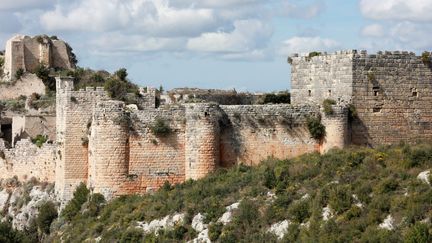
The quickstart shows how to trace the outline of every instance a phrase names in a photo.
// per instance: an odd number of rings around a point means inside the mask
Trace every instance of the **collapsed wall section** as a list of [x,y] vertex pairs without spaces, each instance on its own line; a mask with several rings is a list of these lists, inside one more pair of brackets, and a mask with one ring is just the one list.
[[55,178],[55,153],[56,149],[54,144],[45,143],[39,148],[28,139],[25,139],[18,141],[15,147],[7,150],[3,144],[0,154],[0,179],[6,179],[16,175],[20,181],[25,181],[31,179],[33,177],[40,181],[49,182],[54,182]]
[[375,55],[368,55],[365,50],[360,53],[356,54],[353,60],[353,78],[354,82],[353,95],[353,104],[356,109],[357,116],[352,123],[352,140],[353,144],[372,146],[382,144],[390,144],[402,141],[413,142],[420,139],[430,139],[432,135],[432,67],[430,61],[424,60],[413,53],[403,52],[379,52]]
[[221,166],[228,167],[240,163],[255,165],[270,157],[281,158],[291,158],[308,152],[319,151],[319,142],[312,138],[307,127],[306,122],[308,116],[315,116],[320,113],[318,107],[306,106],[276,105],[249,105],[245,106],[220,106],[226,116],[221,131],[220,151],[221,157]]
[[324,53],[317,56],[300,56],[296,54],[289,58],[291,66],[291,103],[295,105],[310,104],[321,104],[326,99],[332,99],[341,103],[350,103],[352,95],[353,83],[353,58],[355,51],[342,51],[332,54],[328,54]]

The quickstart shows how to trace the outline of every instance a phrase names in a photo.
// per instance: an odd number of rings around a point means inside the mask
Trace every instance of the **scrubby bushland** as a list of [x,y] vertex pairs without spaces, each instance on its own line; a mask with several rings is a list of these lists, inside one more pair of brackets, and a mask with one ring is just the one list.
[[275,94],[271,93],[269,94],[265,94],[261,102],[258,103],[263,104],[290,104],[290,93],[288,92],[282,92]]
[[[126,69],[122,68],[115,72],[114,76],[110,78],[105,82],[104,87],[110,97],[114,99],[124,101],[127,103],[136,103],[137,98],[140,96],[138,86],[130,82],[127,78],[127,73]],[[132,93],[132,96],[128,95]]]
[[[324,155],[313,153],[287,160],[278,160],[270,159],[255,167],[239,165],[229,169],[221,169],[198,181],[189,181],[176,185],[165,184],[160,190],[152,194],[123,196],[106,203],[100,196],[91,195],[82,184],[74,194],[74,199],[68,204],[59,221],[65,221],[62,227],[51,233],[51,240],[80,242],[101,237],[101,242],[184,242],[196,237],[196,232],[190,226],[193,216],[199,213],[205,215],[209,228],[209,237],[216,242],[277,242],[277,238],[267,231],[271,225],[286,219],[290,220],[289,231],[281,242],[431,242],[431,225],[427,219],[432,218],[432,187],[416,178],[419,173],[432,167],[432,145],[428,143],[414,145],[383,146],[376,149],[364,148],[352,148],[341,150],[332,150]],[[161,230],[158,235],[152,234],[145,235],[143,231],[133,227],[136,221],[156,220],[177,212],[186,212],[186,225],[178,225],[170,230]],[[239,201],[239,208],[233,211],[232,222],[222,226],[217,220],[225,211],[225,207]],[[380,229],[378,226],[389,214],[394,218],[394,230]],[[328,206],[333,214],[328,221],[324,221],[322,216],[323,208]],[[276,194],[271,200],[268,195],[268,191]]]

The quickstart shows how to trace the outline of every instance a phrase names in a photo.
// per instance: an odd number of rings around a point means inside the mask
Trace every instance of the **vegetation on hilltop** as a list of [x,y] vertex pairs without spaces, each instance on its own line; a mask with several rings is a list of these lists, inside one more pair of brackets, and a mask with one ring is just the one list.
[[[240,165],[230,169],[220,169],[203,179],[173,186],[167,183],[158,191],[152,194],[123,196],[106,203],[100,194],[91,194],[82,184],[60,218],[53,222],[50,228],[51,235],[45,241],[80,242],[100,237],[100,242],[183,242],[195,237],[197,233],[191,227],[191,219],[198,213],[204,214],[205,223],[209,223],[209,237],[215,242],[412,242],[430,242],[432,230],[430,220],[432,216],[432,186],[416,178],[419,173],[430,169],[432,164],[432,144],[423,143],[415,145],[382,146],[376,149],[364,148],[352,148],[341,150],[332,150],[324,155],[313,153],[287,160],[270,159],[255,167]],[[149,222],[155,219],[160,219],[177,212],[186,213],[184,224],[177,225],[172,228],[146,234],[136,226],[137,221]],[[270,226],[284,220],[289,220],[288,232],[280,240],[268,230]],[[226,210],[225,207],[240,201],[239,208],[233,211],[232,221],[225,225],[216,222]],[[392,225],[393,229],[386,229],[378,227],[390,214],[394,221]],[[328,218],[324,220],[323,211],[327,207],[330,211]],[[8,237],[4,230],[2,237]]]

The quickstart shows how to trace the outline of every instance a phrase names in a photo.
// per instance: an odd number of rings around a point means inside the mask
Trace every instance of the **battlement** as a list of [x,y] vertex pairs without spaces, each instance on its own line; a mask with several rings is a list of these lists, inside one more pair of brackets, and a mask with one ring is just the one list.
[[421,57],[416,55],[414,52],[402,51],[379,51],[375,53],[368,53],[367,50],[363,50],[359,51],[355,50],[344,50],[338,51],[332,53],[322,52],[301,53],[301,54],[296,53],[292,54],[288,57],[288,62],[291,64],[295,63],[304,62],[309,63],[313,61],[324,61],[330,59],[334,59],[349,58],[353,59],[360,58],[377,58],[398,59],[402,59],[406,58],[413,59],[420,59]]

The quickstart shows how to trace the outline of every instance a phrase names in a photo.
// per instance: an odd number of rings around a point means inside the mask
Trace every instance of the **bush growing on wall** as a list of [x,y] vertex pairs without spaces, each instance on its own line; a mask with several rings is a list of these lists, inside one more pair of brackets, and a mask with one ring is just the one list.
[[321,140],[325,135],[326,134],[325,127],[321,122],[321,118],[319,117],[308,117],[307,120],[307,126],[309,131],[311,135],[314,139]]
[[150,128],[151,132],[155,135],[158,136],[166,136],[171,133],[171,129],[167,122],[161,118],[157,118]]
[[16,79],[21,79],[21,78],[24,74],[24,69],[20,68],[16,71],[15,76]]
[[422,54],[421,58],[423,63],[425,64],[429,64],[431,61],[431,56],[430,52],[426,51],[425,50]]
[[32,140],[33,143],[40,148],[41,146],[42,148],[42,145],[48,141],[48,136],[39,134],[40,135],[38,135],[34,138]]
[[332,106],[336,104],[336,101],[331,99],[326,99],[323,101],[323,105],[324,113],[327,115],[332,115],[334,112]]

